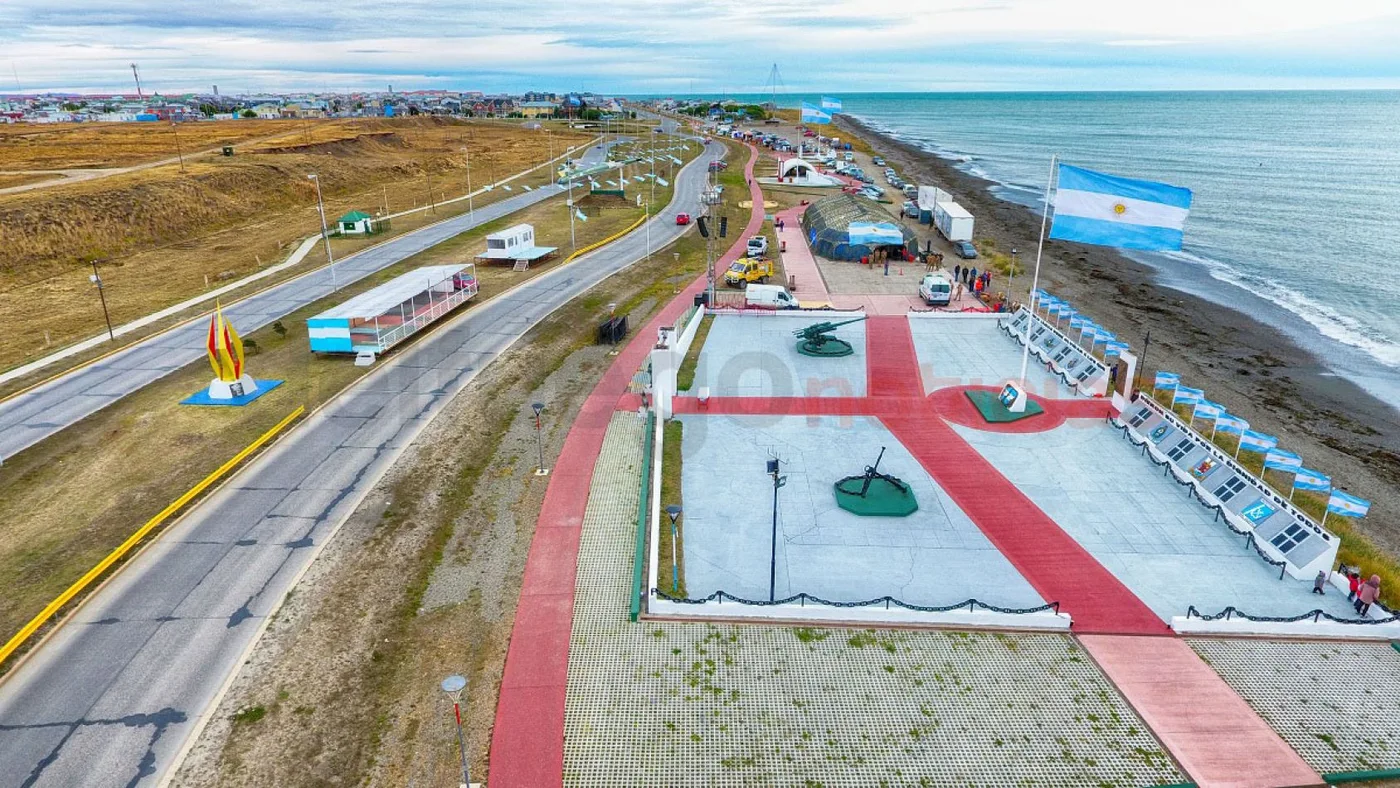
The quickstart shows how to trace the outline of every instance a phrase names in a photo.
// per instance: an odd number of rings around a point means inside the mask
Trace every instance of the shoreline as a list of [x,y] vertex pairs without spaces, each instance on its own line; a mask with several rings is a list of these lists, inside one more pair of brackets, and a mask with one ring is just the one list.
[[[1307,466],[1329,473],[1341,488],[1372,501],[1372,508],[1359,529],[1392,555],[1400,551],[1400,448],[1400,413],[1354,383],[1337,375],[1315,354],[1281,331],[1228,307],[1162,283],[1162,273],[1114,249],[1046,241],[1039,288],[1065,299],[1126,340],[1141,357],[1145,332],[1152,331],[1143,366],[1143,378],[1160,369],[1178,372],[1189,386],[1205,389],[1209,398],[1250,421],[1252,428],[1279,436],[1281,446],[1302,455]],[[879,131],[848,116],[839,115],[833,125],[863,139],[914,182],[941,186],[976,216],[978,238],[993,240],[999,249],[1019,248],[1024,267],[1031,268],[1041,217],[1033,209],[998,197],[990,190],[1000,184],[960,170],[952,161]],[[1017,292],[1029,290],[1029,280],[1018,279]]]

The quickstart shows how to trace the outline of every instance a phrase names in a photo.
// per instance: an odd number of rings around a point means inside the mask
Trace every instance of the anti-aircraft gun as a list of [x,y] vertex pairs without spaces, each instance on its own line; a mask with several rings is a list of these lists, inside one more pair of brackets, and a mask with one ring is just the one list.
[[854,351],[850,343],[833,335],[833,333],[838,327],[864,321],[867,317],[863,316],[855,319],[837,322],[826,321],[792,331],[793,335],[801,340],[797,343],[797,350],[800,354],[817,357],[841,357],[851,355]]

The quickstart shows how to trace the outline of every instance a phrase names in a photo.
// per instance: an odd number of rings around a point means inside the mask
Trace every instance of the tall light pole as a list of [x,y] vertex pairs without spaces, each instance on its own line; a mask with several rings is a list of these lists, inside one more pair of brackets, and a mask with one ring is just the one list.
[[1014,298],[1014,277],[1016,269],[1018,250],[1013,247],[1011,253],[1012,260],[1007,289],[1008,298]]
[[535,476],[543,476],[548,474],[549,470],[545,468],[543,463],[542,432],[541,414],[545,407],[544,403],[536,402],[531,405],[535,416],[535,425],[537,436],[538,464]]
[[109,336],[109,341],[114,341],[115,338],[108,310],[105,299],[104,283],[99,274],[96,260],[92,260],[91,264],[94,272],[89,276],[91,282],[96,286],[100,299]]
[[773,481],[772,537],[770,559],[770,602],[775,601],[776,571],[776,541],[778,510],[778,490],[785,485],[787,477],[780,475],[780,461],[775,458],[768,460],[766,468]]
[[318,211],[321,223],[321,232],[329,264],[329,268],[333,285],[333,291],[338,291],[338,285],[334,267],[334,262],[332,250],[329,240],[328,230],[318,175],[313,173],[306,176],[315,184],[317,199]]
[[678,534],[677,521],[682,511],[681,506],[673,504],[666,507],[666,512],[670,520],[672,535],[672,564],[673,574],[672,593],[674,594],[678,593],[678,572],[677,549]]
[[451,675],[442,681],[441,688],[452,700],[459,744],[462,773],[462,788],[470,788],[471,784],[467,756],[464,743],[463,728],[460,710],[460,699],[468,684],[467,679],[460,675]]

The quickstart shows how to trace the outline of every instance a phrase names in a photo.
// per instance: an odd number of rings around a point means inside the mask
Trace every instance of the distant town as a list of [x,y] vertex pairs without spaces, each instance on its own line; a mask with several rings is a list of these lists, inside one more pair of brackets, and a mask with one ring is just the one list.
[[139,92],[128,94],[0,94],[0,123],[50,123],[188,121],[245,119],[283,119],[414,116],[423,115],[471,117],[554,118],[597,119],[622,109],[619,99],[587,93],[526,92],[518,95],[488,94],[478,91],[445,91],[439,90],[367,92],[222,95],[214,85],[213,92],[172,95]]

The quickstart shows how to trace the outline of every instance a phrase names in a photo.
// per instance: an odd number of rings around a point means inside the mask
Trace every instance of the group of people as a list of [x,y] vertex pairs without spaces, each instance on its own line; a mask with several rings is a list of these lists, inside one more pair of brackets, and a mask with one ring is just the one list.
[[1376,602],[1380,594],[1380,576],[1374,573],[1368,580],[1363,583],[1358,571],[1352,570],[1347,573],[1349,590],[1348,599],[1360,615],[1366,616],[1372,604]]
[[954,266],[954,280],[959,282],[971,292],[979,296],[984,292],[990,290],[992,275],[990,271],[979,272],[974,266],[963,267],[959,264]]

